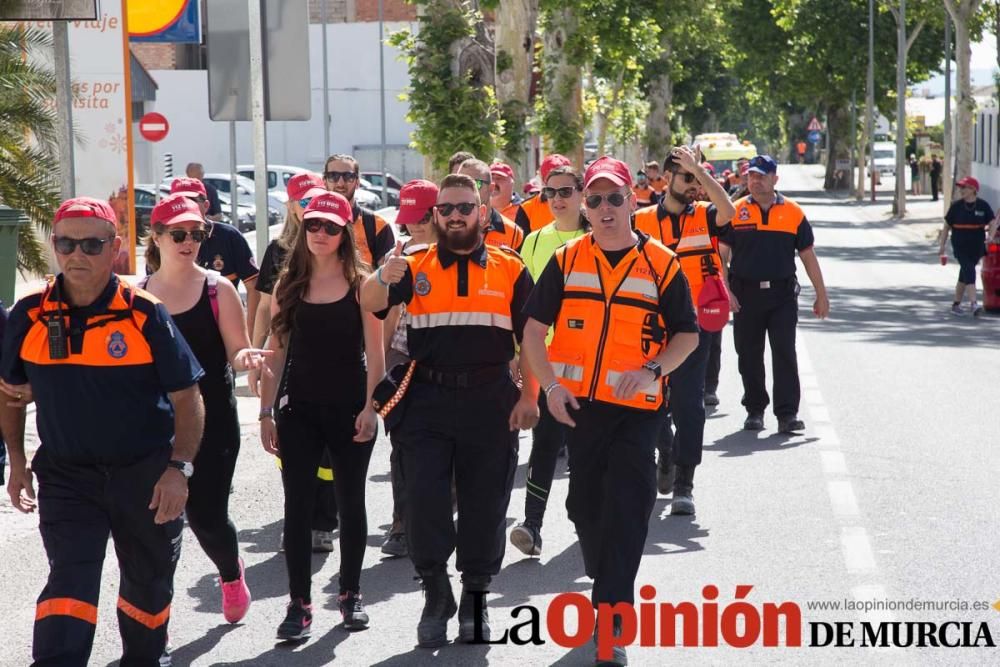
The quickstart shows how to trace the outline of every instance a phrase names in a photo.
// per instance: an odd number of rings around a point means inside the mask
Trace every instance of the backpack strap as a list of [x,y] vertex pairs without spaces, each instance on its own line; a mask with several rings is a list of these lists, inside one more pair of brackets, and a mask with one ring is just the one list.
[[207,287],[207,292],[214,318],[217,324],[219,321],[218,282],[220,275],[217,271],[209,270],[206,277]]

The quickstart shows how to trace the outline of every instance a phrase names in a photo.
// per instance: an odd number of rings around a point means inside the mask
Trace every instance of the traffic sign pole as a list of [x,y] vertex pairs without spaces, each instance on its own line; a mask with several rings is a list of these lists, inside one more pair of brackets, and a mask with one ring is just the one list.
[[[169,129],[169,123],[166,117],[159,113],[155,112],[149,112],[142,117],[139,122],[139,130],[142,137],[152,143],[156,143],[162,140],[168,135]],[[154,153],[154,168],[153,172],[155,201],[159,204],[160,196],[160,160],[158,155]]]

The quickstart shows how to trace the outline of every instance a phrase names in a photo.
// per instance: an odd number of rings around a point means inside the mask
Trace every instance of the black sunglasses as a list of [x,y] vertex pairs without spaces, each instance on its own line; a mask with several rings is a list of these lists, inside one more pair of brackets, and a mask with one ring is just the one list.
[[113,240],[113,238],[98,238],[90,237],[81,239],[77,239],[69,237],[55,237],[54,242],[54,248],[59,254],[66,255],[72,255],[78,245],[84,254],[90,256],[96,256],[102,254],[105,244]]
[[448,217],[457,209],[460,214],[466,216],[471,214],[478,206],[475,202],[463,202],[465,203],[453,204],[448,203],[440,204],[435,204],[435,208],[440,215],[444,217]]
[[689,184],[693,183],[696,179],[695,175],[689,172],[683,172],[672,170],[671,172],[675,178],[681,178],[685,183]]
[[190,199],[195,202],[199,204],[205,203],[207,200],[205,196],[201,195],[198,195],[194,197],[188,197],[188,199]]
[[476,178],[478,179],[474,179],[478,189],[482,189],[485,185],[492,185],[492,180],[484,179],[480,179]]
[[330,181],[335,182],[342,180],[348,183],[355,181],[358,177],[354,172],[347,171],[347,172],[326,171],[324,174],[324,179]]
[[337,224],[332,222],[325,222],[321,220],[311,219],[306,221],[304,225],[307,232],[314,233],[318,233],[322,228],[328,236],[338,236],[344,228]]
[[578,189],[572,186],[558,187],[560,188],[548,187],[544,187],[542,190],[542,194],[548,199],[553,199],[557,196],[563,199],[567,199],[573,196],[573,195]]
[[626,196],[620,192],[614,192],[607,195],[602,195],[598,194],[588,195],[585,200],[586,206],[590,209],[597,209],[602,205],[605,200],[612,206],[617,208],[622,206],[626,200]]
[[175,244],[183,244],[189,236],[194,243],[202,243],[208,238],[208,231],[199,229],[190,231],[182,230],[170,230],[166,232]]

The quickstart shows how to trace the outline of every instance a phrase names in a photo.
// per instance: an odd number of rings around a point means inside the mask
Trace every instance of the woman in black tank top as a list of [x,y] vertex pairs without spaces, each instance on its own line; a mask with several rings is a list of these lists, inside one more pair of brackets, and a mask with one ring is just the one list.
[[267,362],[272,374],[265,373],[261,384],[261,439],[265,450],[281,458],[285,501],[285,555],[289,579],[290,600],[285,620],[278,626],[278,639],[295,640],[309,636],[312,622],[311,587],[310,524],[315,502],[316,468],[324,452],[328,452],[336,475],[335,491],[340,514],[340,574],[338,602],[346,630],[366,629],[369,620],[361,602],[360,577],[367,537],[365,493],[368,466],[376,435],[377,420],[371,401],[372,391],[384,374],[381,322],[369,314],[361,314],[357,292],[366,270],[358,259],[350,223],[351,205],[337,192],[313,196],[303,215],[303,221],[275,289],[272,304],[272,333],[267,348],[275,353]]
[[152,231],[147,248],[147,264],[155,271],[142,286],[162,301],[205,371],[199,385],[205,408],[205,426],[201,443],[194,461],[194,473],[188,482],[187,520],[198,541],[219,571],[224,615],[227,621],[235,623],[244,617],[251,600],[239,555],[236,529],[228,515],[229,494],[240,444],[240,434],[232,372],[260,367],[267,352],[251,348],[243,308],[238,293],[229,281],[199,267],[195,261],[206,228],[198,206],[181,195],[172,195],[162,200],[154,210]]

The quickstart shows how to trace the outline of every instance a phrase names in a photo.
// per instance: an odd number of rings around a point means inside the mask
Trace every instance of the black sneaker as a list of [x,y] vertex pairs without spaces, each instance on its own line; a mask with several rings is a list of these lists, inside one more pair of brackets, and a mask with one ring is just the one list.
[[670,494],[673,490],[676,470],[675,466],[671,464],[657,464],[657,489],[659,494],[664,495]]
[[362,602],[362,594],[348,591],[338,597],[339,608],[342,615],[344,628],[350,631],[355,631],[367,629],[369,624],[369,617],[364,610]]
[[381,552],[392,557],[404,557],[408,555],[408,546],[405,538],[405,534],[401,533],[390,533],[381,546]]
[[718,406],[720,402],[717,393],[714,391],[706,391],[704,397],[704,405],[707,407],[711,407]]
[[764,424],[763,415],[759,413],[749,413],[745,421],[743,428],[750,431],[760,431],[764,429]]
[[540,556],[542,549],[542,539],[540,533],[540,529],[532,524],[525,522],[515,527],[511,532],[510,537],[510,542],[524,554],[528,556]]
[[288,603],[285,620],[279,625],[277,632],[277,639],[285,641],[303,640],[311,634],[312,612],[311,604],[305,604],[300,598]]
[[784,434],[788,434],[798,432],[805,430],[805,423],[794,415],[792,416],[779,419],[778,432]]
[[424,591],[425,602],[421,617],[417,627],[418,645],[423,648],[436,648],[448,644],[447,633],[448,620],[456,614],[457,606],[451,588],[447,572],[433,572],[420,575],[421,584]]

